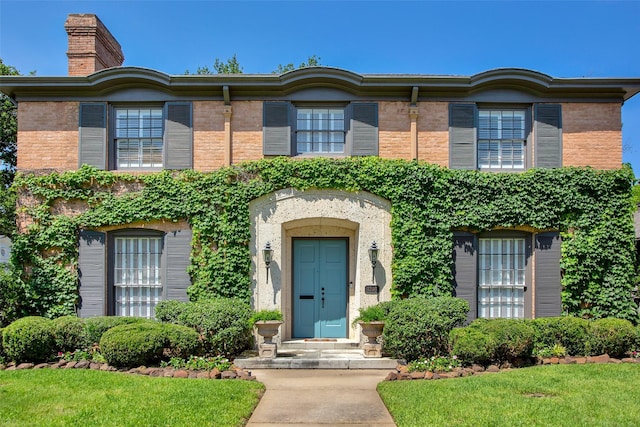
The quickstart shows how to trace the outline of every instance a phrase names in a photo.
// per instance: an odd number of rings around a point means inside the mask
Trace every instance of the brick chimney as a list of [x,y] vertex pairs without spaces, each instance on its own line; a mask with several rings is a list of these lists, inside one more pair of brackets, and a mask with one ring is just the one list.
[[124,56],[120,45],[110,32],[95,14],[69,14],[65,24],[65,28],[68,35],[68,76],[85,76],[106,68],[121,66],[124,60]]

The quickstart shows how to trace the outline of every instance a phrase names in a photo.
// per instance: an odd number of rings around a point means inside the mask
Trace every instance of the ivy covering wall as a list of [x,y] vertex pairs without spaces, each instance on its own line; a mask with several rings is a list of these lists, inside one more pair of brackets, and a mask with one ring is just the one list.
[[[452,292],[452,230],[485,231],[504,228],[531,231],[559,230],[562,234],[563,309],[567,314],[586,317],[613,316],[635,320],[638,312],[631,295],[634,276],[634,236],[631,195],[633,174],[629,167],[612,171],[599,171],[588,168],[535,169],[520,173],[486,173],[448,169],[416,161],[385,160],[373,157],[367,158],[293,160],[285,158],[257,161],[208,173],[166,171],[138,176],[120,174],[83,167],[77,171],[36,176],[19,174],[15,182],[20,198],[19,214],[34,221],[15,240],[13,250],[14,263],[24,269],[25,312],[53,317],[73,312],[78,297],[77,246],[79,229],[123,225],[140,222],[188,220],[194,233],[190,273],[194,282],[188,291],[191,299],[219,296],[250,298],[250,228],[249,201],[282,188],[333,188],[348,191],[367,191],[389,200],[392,204],[393,274],[392,292],[394,297],[444,294]],[[64,206],[77,208],[70,214]]]

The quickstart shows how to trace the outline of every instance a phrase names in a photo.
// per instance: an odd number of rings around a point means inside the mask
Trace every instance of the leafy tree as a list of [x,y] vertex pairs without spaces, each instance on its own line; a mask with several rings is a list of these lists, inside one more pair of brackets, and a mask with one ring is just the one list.
[[[213,70],[206,66],[198,67],[196,73],[198,75],[225,74],[243,74],[243,67],[239,64],[236,53],[233,56],[225,61],[222,61],[218,58],[215,59],[213,66]],[[184,74],[191,74],[188,70]]]
[[[16,162],[17,118],[17,108],[9,97],[0,93],[0,234],[12,236],[15,231],[15,194],[10,188],[15,174]],[[0,75],[18,75],[20,74],[15,67],[5,64],[0,57]]]
[[321,66],[320,60],[321,58],[314,54],[314,55],[308,57],[307,62],[302,62],[299,66],[295,67],[293,63],[290,63],[285,65],[279,64],[277,68],[272,72],[275,74],[281,74],[298,69],[309,67]]

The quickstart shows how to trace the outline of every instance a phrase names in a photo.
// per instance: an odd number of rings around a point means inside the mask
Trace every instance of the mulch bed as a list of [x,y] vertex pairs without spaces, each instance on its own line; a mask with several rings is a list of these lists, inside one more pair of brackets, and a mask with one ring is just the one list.
[[0,370],[6,370],[8,371],[30,369],[86,369],[142,375],[154,377],[161,377],[203,379],[235,379],[248,380],[252,381],[257,379],[248,371],[235,367],[225,371],[220,371],[215,368],[210,371],[194,370],[154,367],[147,367],[143,366],[131,369],[119,369],[104,363],[97,363],[86,361],[69,361],[62,360],[55,362],[37,364],[31,363],[19,363],[21,364],[10,363],[7,365],[0,365]]
[[[390,372],[385,379],[385,381],[407,380],[434,380],[448,378],[466,377],[469,376],[500,372],[518,368],[526,367],[526,365],[515,365],[507,362],[501,365],[490,365],[486,367],[478,365],[473,365],[469,367],[458,367],[449,372],[409,372],[407,365],[401,364],[397,365],[396,369]],[[609,355],[605,354],[599,356],[577,357],[568,356],[566,357],[555,357],[539,359],[537,365],[564,364],[610,363],[612,364],[629,363],[636,363],[640,364],[640,358],[628,358],[618,359],[609,357]]]

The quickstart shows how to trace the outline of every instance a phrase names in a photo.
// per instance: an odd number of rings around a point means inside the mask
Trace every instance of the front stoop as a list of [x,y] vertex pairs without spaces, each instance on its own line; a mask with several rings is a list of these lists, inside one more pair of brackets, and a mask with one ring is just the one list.
[[340,340],[328,342],[305,340],[283,341],[279,346],[276,358],[246,357],[235,358],[234,364],[243,369],[392,369],[397,366],[398,360],[389,358],[365,358],[363,350],[359,347],[359,343],[346,340]]

